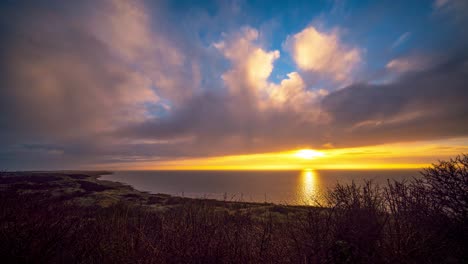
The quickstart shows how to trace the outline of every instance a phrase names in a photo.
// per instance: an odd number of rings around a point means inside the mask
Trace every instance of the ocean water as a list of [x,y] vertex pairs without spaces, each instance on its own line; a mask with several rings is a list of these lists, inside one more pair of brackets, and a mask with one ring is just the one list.
[[311,204],[316,200],[323,201],[323,195],[329,188],[333,188],[337,183],[346,184],[354,182],[359,185],[363,184],[366,180],[371,180],[375,183],[381,185],[386,184],[388,180],[411,180],[421,176],[417,170],[305,170],[303,171],[118,171],[113,174],[101,176],[103,180],[117,181],[133,186],[135,189],[152,193],[161,193],[193,198],[204,198],[234,201],[257,202],[269,202],[294,205],[306,205]]

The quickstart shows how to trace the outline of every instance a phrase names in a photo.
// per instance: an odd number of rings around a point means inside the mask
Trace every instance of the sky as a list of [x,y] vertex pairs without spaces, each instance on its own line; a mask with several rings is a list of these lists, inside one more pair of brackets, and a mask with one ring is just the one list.
[[334,0],[310,1],[148,1],[104,0],[63,1],[45,0],[31,1],[5,0],[0,5],[0,170],[92,169],[317,169],[418,168],[468,151],[468,15],[468,2],[461,0],[409,1],[356,1]]

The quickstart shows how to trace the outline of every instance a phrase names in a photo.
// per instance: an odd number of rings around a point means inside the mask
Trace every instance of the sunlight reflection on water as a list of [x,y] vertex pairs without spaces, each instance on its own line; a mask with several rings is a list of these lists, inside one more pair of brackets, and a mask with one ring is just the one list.
[[312,205],[316,203],[319,199],[319,195],[318,191],[320,183],[319,181],[318,172],[314,170],[310,169],[302,170],[299,175],[300,179],[297,186],[297,193],[298,197],[296,199],[296,203],[301,204]]
[[104,175],[101,179],[127,183],[139,190],[155,193],[161,193],[196,198],[207,198],[223,200],[235,200],[251,202],[269,202],[300,205],[314,205],[318,202],[323,203],[323,197],[329,188],[333,188],[337,183],[348,184],[354,181],[359,185],[365,180],[372,180],[376,183],[385,184],[388,179],[401,180],[405,179],[409,180],[419,173],[414,170],[368,170],[364,171],[354,170],[337,170],[319,171],[310,169],[299,171],[118,171],[110,175]]

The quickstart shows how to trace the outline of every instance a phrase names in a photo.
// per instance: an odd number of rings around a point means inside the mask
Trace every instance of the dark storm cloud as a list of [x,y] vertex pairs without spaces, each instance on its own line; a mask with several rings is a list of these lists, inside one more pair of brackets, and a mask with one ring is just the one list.
[[465,53],[460,52],[428,69],[421,72],[409,73],[394,82],[387,84],[356,84],[328,95],[322,102],[323,110],[329,113],[332,118],[329,135],[335,145],[353,145],[370,144],[402,141],[432,139],[464,136],[468,136],[468,58]]

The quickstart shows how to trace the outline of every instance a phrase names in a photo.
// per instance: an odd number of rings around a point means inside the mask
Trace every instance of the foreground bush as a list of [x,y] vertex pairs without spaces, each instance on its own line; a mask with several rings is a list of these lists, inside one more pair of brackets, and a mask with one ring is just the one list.
[[[247,210],[223,210],[206,201],[198,200],[182,200],[165,212],[152,211],[146,207],[122,202],[106,208],[94,206],[81,207],[47,195],[23,194],[6,190],[0,192],[0,258],[3,263],[467,263],[467,172],[468,156],[463,155],[449,161],[443,161],[423,171],[421,179],[409,182],[390,182],[385,186],[377,186],[370,182],[360,185],[338,185],[328,193],[326,206],[297,209],[265,211],[261,218]],[[278,218],[274,215],[279,213],[285,217]]]

